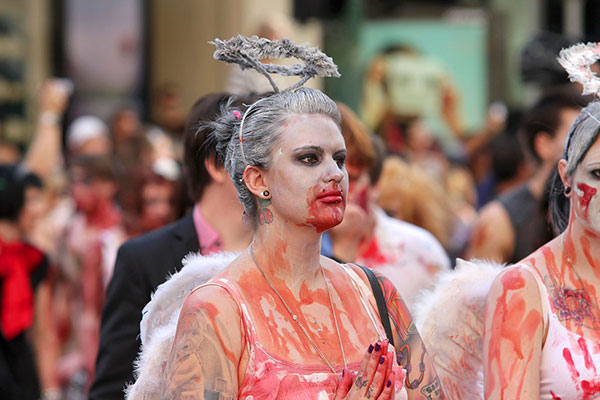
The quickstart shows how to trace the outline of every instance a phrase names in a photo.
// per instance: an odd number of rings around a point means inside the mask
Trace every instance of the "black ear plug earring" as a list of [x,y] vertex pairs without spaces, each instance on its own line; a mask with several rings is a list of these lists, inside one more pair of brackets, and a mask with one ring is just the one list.
[[270,191],[268,190],[264,190],[263,193],[262,193],[265,198],[269,198],[270,196]]
[[564,194],[567,195],[571,193],[571,188],[572,187],[568,186],[564,189]]

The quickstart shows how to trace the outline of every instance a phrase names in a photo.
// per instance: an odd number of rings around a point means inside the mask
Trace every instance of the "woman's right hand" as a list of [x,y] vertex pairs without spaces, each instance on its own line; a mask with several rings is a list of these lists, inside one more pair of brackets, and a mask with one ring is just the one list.
[[393,353],[388,351],[389,341],[385,340],[374,345],[370,345],[364,357],[359,370],[356,375],[345,369],[335,395],[334,400],[359,400],[366,399],[389,400],[394,399],[395,387],[395,372],[393,369]]

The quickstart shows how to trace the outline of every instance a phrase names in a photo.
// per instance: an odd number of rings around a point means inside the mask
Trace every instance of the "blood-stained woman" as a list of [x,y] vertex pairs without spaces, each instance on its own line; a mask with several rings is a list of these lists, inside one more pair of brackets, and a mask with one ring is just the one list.
[[261,63],[256,59],[281,57],[292,54],[308,63],[303,67],[296,66],[284,73],[302,76],[299,84],[265,97],[243,109],[225,108],[222,114],[211,126],[218,150],[233,181],[245,210],[244,219],[255,230],[251,246],[208,283],[197,288],[188,296],[179,315],[177,331],[165,372],[161,398],[168,399],[407,399],[442,399],[443,394],[431,361],[402,299],[384,276],[377,275],[389,311],[392,339],[385,333],[369,281],[361,268],[350,264],[341,264],[320,255],[321,233],[343,221],[348,190],[348,175],[345,168],[347,152],[340,130],[340,113],[335,103],[320,91],[299,86],[313,75],[339,76],[331,59],[316,49],[297,46],[287,40],[275,41],[240,36],[226,41],[216,40],[216,58],[256,69],[261,73],[280,72],[282,67]]
[[[594,101],[583,109],[571,128],[566,142],[563,159],[559,161],[557,173],[552,185],[550,201],[553,227],[561,234],[514,266],[503,270],[494,280],[487,302],[484,342],[485,399],[558,399],[567,400],[600,398],[600,123],[600,102]],[[600,57],[600,48],[598,44],[575,46],[562,52],[559,60],[568,71],[572,80],[584,84],[584,94],[598,94],[599,82],[590,72],[589,65]]]

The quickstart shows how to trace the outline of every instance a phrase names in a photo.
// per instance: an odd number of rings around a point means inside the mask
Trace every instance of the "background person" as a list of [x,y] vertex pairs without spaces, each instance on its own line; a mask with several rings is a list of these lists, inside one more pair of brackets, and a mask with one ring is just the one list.
[[189,114],[185,129],[184,175],[190,197],[195,201],[193,211],[170,225],[128,241],[119,249],[113,277],[107,290],[106,301],[102,315],[99,352],[96,363],[97,374],[89,395],[90,399],[123,399],[125,386],[134,380],[133,364],[140,349],[140,325],[142,310],[156,289],[167,277],[180,269],[182,260],[189,252],[199,252],[204,255],[226,250],[231,251],[244,249],[250,241],[250,232],[242,223],[242,208],[237,199],[235,189],[216,152],[216,144],[212,142],[205,143],[208,131],[200,127],[201,123],[214,119],[221,109],[230,99],[236,104],[249,104],[257,97],[253,96],[233,97],[223,92],[203,96],[195,104]]
[[533,174],[525,183],[500,196],[482,209],[467,250],[466,257],[494,260],[500,262],[516,262],[528,255],[552,237],[548,217],[542,202],[547,182],[560,157],[561,151],[571,125],[579,113],[581,106],[584,102],[582,98],[572,92],[562,92],[543,98],[528,112],[523,121],[520,133],[523,144],[532,164]]

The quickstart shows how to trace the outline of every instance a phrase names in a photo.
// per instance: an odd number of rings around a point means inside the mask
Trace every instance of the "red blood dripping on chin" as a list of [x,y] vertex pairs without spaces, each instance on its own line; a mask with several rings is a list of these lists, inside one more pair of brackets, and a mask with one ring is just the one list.
[[560,400],[562,399],[558,396],[552,391],[550,391],[550,393],[552,397],[553,400]]
[[341,223],[344,214],[345,206],[345,200],[342,196],[342,201],[338,203],[326,203],[321,201],[318,197],[324,190],[318,184],[309,189],[307,194],[308,216],[305,223],[315,227],[318,233],[321,233]]
[[597,189],[593,188],[588,185],[580,182],[577,186],[578,189],[583,192],[583,195],[579,197],[579,202],[582,209],[583,207],[585,219],[587,219],[589,215],[589,211],[588,207],[592,199],[597,193]]

